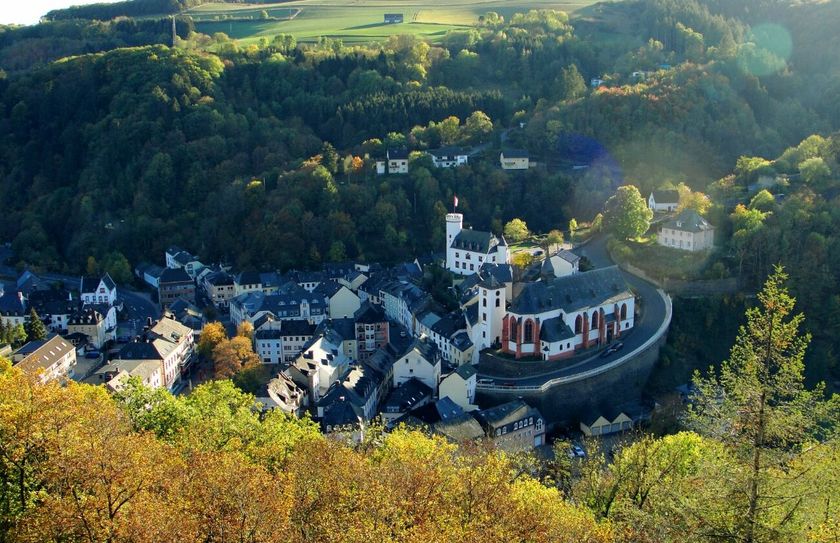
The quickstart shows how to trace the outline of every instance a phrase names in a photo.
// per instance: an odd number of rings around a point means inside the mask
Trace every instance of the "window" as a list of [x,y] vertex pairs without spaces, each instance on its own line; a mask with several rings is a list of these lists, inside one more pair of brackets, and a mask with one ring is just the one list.
[[482,305],[483,307],[487,307],[487,302],[486,298],[482,298]]
[[579,334],[582,333],[582,326],[583,322],[581,314],[576,317],[575,324],[575,334]]
[[474,264],[470,264],[470,270],[473,271],[474,269]]
[[591,329],[595,329],[598,328],[599,324],[599,320],[598,319],[599,315],[597,311],[593,313],[591,317]]
[[495,306],[498,307],[500,307],[500,300],[498,297],[495,302]]
[[620,311],[620,319],[622,320],[626,320],[627,316],[627,306],[626,304],[622,304]]
[[533,341],[534,330],[533,329],[534,325],[531,320],[527,320],[524,327],[524,343],[532,343]]
[[510,329],[509,334],[511,339],[515,341],[517,340],[517,324],[515,320],[511,318],[510,323]]

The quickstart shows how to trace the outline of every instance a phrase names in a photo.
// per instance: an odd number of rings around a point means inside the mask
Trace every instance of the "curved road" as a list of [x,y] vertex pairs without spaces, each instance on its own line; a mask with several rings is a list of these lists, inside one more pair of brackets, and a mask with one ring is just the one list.
[[[512,388],[519,386],[539,386],[551,379],[569,376],[596,368],[641,346],[656,333],[666,316],[666,305],[654,285],[622,270],[621,272],[631,289],[637,296],[637,302],[641,314],[636,318],[632,332],[621,338],[625,349],[602,359],[599,351],[589,358],[566,365],[562,360],[557,362],[560,367],[552,371],[524,377],[506,377],[489,374],[482,371],[481,364],[477,366],[479,379],[492,379],[494,383],[493,388],[497,387],[502,383],[512,383]],[[580,256],[586,256],[596,268],[614,265],[606,249],[607,236],[598,235],[585,245],[579,247],[573,251]]]

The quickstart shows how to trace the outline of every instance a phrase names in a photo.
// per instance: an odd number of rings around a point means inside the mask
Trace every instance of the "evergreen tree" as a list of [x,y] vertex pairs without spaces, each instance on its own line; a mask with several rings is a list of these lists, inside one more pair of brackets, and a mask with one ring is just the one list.
[[782,540],[805,494],[814,491],[795,484],[802,474],[787,463],[799,453],[803,444],[836,426],[837,421],[822,416],[826,411],[822,386],[811,392],[804,387],[803,362],[810,335],[798,331],[804,318],[802,314],[792,315],[795,301],[786,288],[787,275],[778,265],[758,295],[759,305],[747,311],[747,324],[741,328],[728,360],[723,362],[719,375],[712,371],[705,377],[696,374],[694,380],[698,390],[687,416],[687,422],[694,429],[725,444],[740,460],[741,468],[731,474],[730,495],[720,497],[726,501],[731,517],[710,521],[718,524],[719,534],[728,534],[726,540],[749,542]]
[[34,307],[30,309],[29,321],[26,326],[26,336],[29,341],[37,341],[45,339],[47,335],[47,331],[44,324]]

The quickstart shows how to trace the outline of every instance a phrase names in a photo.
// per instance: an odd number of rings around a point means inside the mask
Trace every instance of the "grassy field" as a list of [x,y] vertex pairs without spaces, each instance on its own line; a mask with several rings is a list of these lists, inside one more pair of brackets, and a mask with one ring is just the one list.
[[[479,16],[489,11],[494,11],[506,17],[514,13],[535,9],[556,9],[571,13],[592,4],[597,0],[462,0],[458,1],[430,0],[421,2],[417,0],[352,0],[345,2],[325,0],[295,0],[276,4],[204,4],[186,12],[195,19],[197,31],[207,34],[223,32],[245,44],[256,42],[261,38],[271,39],[281,33],[292,34],[300,41],[315,41],[321,36],[340,39],[348,43],[379,41],[396,34],[415,34],[436,42],[449,30],[467,27],[477,22]],[[403,13],[405,22],[401,24],[383,24],[384,13]],[[261,21],[260,14],[264,9],[270,18]]]

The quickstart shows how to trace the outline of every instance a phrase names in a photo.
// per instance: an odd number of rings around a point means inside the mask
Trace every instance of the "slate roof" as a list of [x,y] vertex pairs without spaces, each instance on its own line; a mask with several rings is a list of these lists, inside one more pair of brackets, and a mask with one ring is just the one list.
[[356,323],[361,324],[372,324],[384,322],[386,319],[384,311],[381,307],[375,306],[366,300],[355,313],[354,318]]
[[277,329],[260,329],[255,332],[255,339],[260,340],[274,340],[279,339],[283,337],[281,330]]
[[679,203],[679,192],[676,190],[655,190],[652,194],[656,204],[675,204]]
[[209,274],[205,276],[204,281],[213,286],[226,286],[234,284],[234,279],[229,273],[222,271],[217,271]]
[[540,340],[548,342],[556,342],[573,338],[574,334],[570,327],[559,317],[544,320],[540,329]]
[[20,293],[16,291],[7,291],[0,298],[0,315],[9,316],[25,316],[27,312],[24,304],[20,297]]
[[98,325],[104,320],[104,316],[98,311],[89,307],[87,307],[72,315],[68,321],[68,325]]
[[612,266],[538,282],[528,283],[513,301],[509,312],[519,315],[528,314],[536,314],[561,309],[567,313],[620,300],[632,295],[629,290],[623,277],[617,266]]
[[386,153],[389,160],[407,160],[409,155],[408,149],[403,147],[404,148],[392,148],[388,149]]
[[324,281],[320,282],[313,292],[325,297],[326,298],[331,298],[338,292],[343,288],[347,288],[342,285],[331,279]]
[[261,280],[260,273],[255,271],[244,271],[239,273],[235,279],[236,285],[262,285]]
[[388,413],[405,413],[410,411],[425,399],[431,397],[433,392],[430,387],[415,378],[411,378],[400,386],[394,389],[385,401],[382,407],[382,411]]
[[292,336],[311,336],[315,333],[316,327],[315,325],[311,324],[306,320],[298,319],[293,320],[284,320],[281,325],[281,333],[283,337]]
[[482,253],[488,253],[496,237],[492,233],[473,230],[471,229],[462,229],[455,238],[452,243],[451,247],[457,249]]
[[529,151],[522,149],[505,149],[501,152],[504,157],[509,159],[514,158],[512,159],[525,158],[529,158]]
[[119,358],[127,360],[134,359],[164,360],[180,343],[182,338],[192,334],[192,329],[170,318],[161,318],[145,335],[147,341],[138,341],[127,344],[119,351]]
[[431,328],[433,332],[434,332],[445,338],[450,338],[461,330],[465,330],[465,325],[464,318],[462,313],[455,313],[446,315],[438,320]]
[[461,415],[445,420],[433,425],[433,431],[445,437],[451,441],[458,443],[479,439],[485,437],[485,433],[483,428],[471,413],[462,413]]
[[159,278],[159,284],[192,283],[192,279],[183,268],[168,268],[164,270]]
[[536,410],[520,399],[518,399],[487,409],[478,411],[476,416],[484,425],[494,429],[513,423],[531,415]]
[[694,233],[711,230],[714,228],[710,223],[703,218],[695,211],[687,208],[676,217],[664,223],[662,227],[675,230]]
[[30,306],[35,308],[37,313],[42,317],[50,315],[62,315],[74,313],[79,307],[79,300],[72,300],[69,292],[63,289],[57,290],[51,289],[49,290],[35,291],[30,294],[28,300]]
[[456,369],[454,373],[458,374],[463,380],[466,380],[473,376],[477,374],[477,370],[475,368],[472,364],[466,363],[468,364],[463,364]]
[[463,148],[454,146],[449,146],[436,149],[432,149],[428,151],[429,154],[439,159],[453,159],[458,156],[466,156],[467,154]]
[[361,407],[350,401],[346,395],[338,395],[334,400],[324,405],[324,415],[321,421],[322,428],[329,426],[335,429],[342,426],[354,426],[360,423],[363,418],[363,412]]
[[356,339],[355,328],[355,321],[351,318],[337,318],[335,319],[326,319],[321,322],[316,329],[315,333],[331,331],[335,333],[343,341],[350,341]]
[[100,282],[104,282],[105,286],[108,290],[112,290],[117,287],[113,280],[107,272],[104,276],[100,277],[84,276],[81,280],[81,292],[84,293],[96,292],[99,286]]

